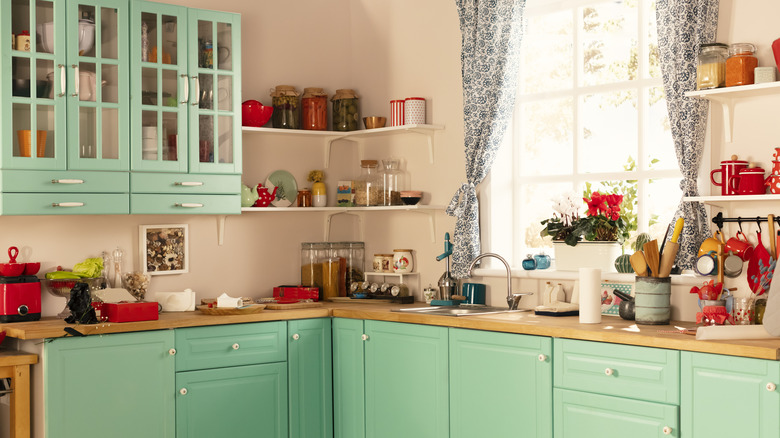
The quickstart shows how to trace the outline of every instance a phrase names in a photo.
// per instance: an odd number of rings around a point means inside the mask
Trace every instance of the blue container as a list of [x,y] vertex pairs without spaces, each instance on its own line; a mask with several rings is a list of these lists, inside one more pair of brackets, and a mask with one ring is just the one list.
[[542,254],[538,254],[533,256],[534,259],[536,264],[536,269],[547,269],[549,268],[551,263],[551,259],[549,255]]
[[462,286],[462,295],[466,297],[465,303],[470,304],[486,304],[486,285],[479,283],[464,283]]
[[536,260],[529,254],[522,262],[522,268],[525,270],[532,270],[536,269]]

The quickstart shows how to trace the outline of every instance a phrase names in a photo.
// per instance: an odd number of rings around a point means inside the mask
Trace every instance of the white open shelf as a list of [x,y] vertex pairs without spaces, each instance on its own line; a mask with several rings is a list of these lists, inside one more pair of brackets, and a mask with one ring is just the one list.
[[759,201],[763,202],[770,201],[780,201],[780,195],[770,194],[764,194],[762,195],[754,195],[712,196],[684,197],[683,200],[687,202],[699,202],[720,207],[725,208],[734,203],[752,202]]

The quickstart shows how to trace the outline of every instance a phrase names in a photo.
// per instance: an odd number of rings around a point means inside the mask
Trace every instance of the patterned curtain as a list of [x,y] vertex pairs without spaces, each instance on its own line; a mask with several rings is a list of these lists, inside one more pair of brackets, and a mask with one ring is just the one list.
[[453,238],[452,270],[451,275],[455,278],[466,278],[469,264],[480,252],[479,207],[475,188],[488,174],[514,108],[519,62],[519,50],[523,24],[521,20],[526,0],[455,0],[459,13],[462,38],[462,51],[461,55],[464,108],[464,139],[467,182],[462,184],[446,210],[447,214],[457,218]]
[[[696,58],[700,44],[714,42],[717,28],[719,0],[658,0],[656,7],[660,60],[672,134],[679,166],[684,178],[680,185],[683,196],[698,196],[697,178],[703,150],[708,108],[708,101],[684,97],[684,92],[696,90]],[[674,218],[684,217],[685,222],[679,242],[680,246],[677,262],[681,268],[692,269],[701,242],[711,235],[705,208],[699,203],[681,202]]]

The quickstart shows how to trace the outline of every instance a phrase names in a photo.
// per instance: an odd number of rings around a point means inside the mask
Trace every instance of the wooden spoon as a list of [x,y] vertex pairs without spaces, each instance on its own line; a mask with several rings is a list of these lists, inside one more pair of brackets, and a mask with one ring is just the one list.
[[647,264],[643,252],[640,250],[631,255],[629,259],[631,265],[635,272],[637,276],[643,277],[648,275],[647,270]]
[[652,276],[657,277],[659,273],[659,268],[660,258],[659,253],[658,244],[656,239],[648,242],[644,245],[644,256],[646,260],[648,266],[651,271],[649,275]]

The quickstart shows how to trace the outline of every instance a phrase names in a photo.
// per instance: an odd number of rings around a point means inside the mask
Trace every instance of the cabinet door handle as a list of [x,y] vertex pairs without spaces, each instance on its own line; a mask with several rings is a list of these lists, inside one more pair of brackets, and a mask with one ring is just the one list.
[[298,340],[300,339],[300,335],[296,333],[292,335],[292,339],[297,341]]
[[172,349],[169,349],[168,353],[170,354],[168,355],[174,356],[176,354],[176,350],[175,348],[171,348]]
[[361,337],[361,338],[363,341],[367,341],[369,338],[370,337],[366,334],[363,334]]
[[538,356],[538,360],[541,362],[545,362],[547,360],[547,356],[543,354],[539,354]]
[[204,207],[204,204],[200,203],[175,203],[174,205],[175,207],[190,208],[200,208]]
[[84,180],[78,179],[52,179],[51,182],[53,184],[84,184],[85,182]]
[[79,73],[79,69],[78,65],[74,64],[72,64],[72,68],[74,69],[74,77],[75,89],[71,96],[74,97],[78,97],[79,95],[80,82]]
[[662,431],[664,435],[670,435],[672,432],[672,428],[668,426],[664,426],[666,427],[663,427]]
[[766,388],[768,391],[773,392],[775,391],[777,387],[775,383],[769,382],[768,384],[767,382]]
[[190,187],[191,186],[203,186],[204,184],[203,182],[199,181],[185,181],[183,182],[174,182],[175,187],[176,186],[186,186]]
[[181,388],[179,391],[180,394],[182,395],[186,395],[188,391],[187,390],[186,388]]
[[193,103],[192,104],[193,106],[197,106],[199,105],[200,97],[200,92],[199,79],[197,75],[193,75],[192,78],[194,80],[195,88],[195,99]]
[[240,346],[238,343],[234,343],[232,346],[232,349],[237,350],[241,347]]
[[188,77],[185,73],[179,76],[184,79],[184,90],[183,94],[185,99],[180,101],[180,104],[185,104],[188,102],[189,98],[189,84]]
[[614,370],[610,368],[606,368],[605,371],[604,370],[606,376],[612,376],[614,374]]
[[60,83],[61,93],[57,95],[59,96],[57,97],[61,97],[65,96],[66,92],[66,65],[62,64],[57,64],[60,69]]
[[83,202],[64,202],[60,203],[52,203],[52,207],[81,207],[85,205]]

